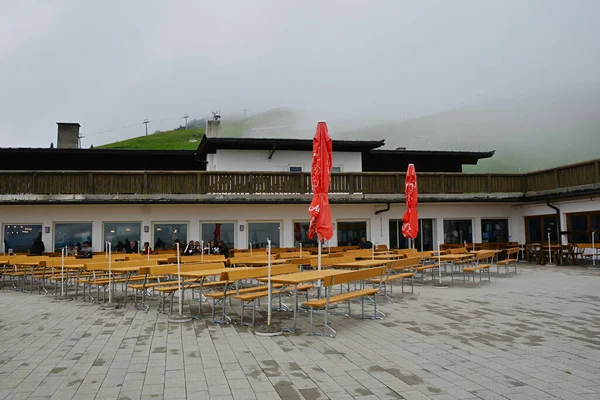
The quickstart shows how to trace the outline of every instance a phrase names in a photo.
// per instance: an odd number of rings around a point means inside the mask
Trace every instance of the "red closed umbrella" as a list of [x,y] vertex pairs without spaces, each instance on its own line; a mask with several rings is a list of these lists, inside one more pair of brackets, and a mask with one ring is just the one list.
[[416,239],[418,232],[418,213],[417,209],[418,203],[418,199],[417,178],[414,164],[409,164],[406,174],[405,187],[405,193],[407,209],[402,219],[403,220],[402,233],[404,237],[411,239]]
[[220,240],[221,229],[221,225],[222,224],[218,223],[216,224],[215,225],[215,229],[213,233],[214,242],[216,243],[217,242]]
[[312,201],[308,211],[311,215],[311,219],[308,234],[309,239],[312,239],[316,232],[319,243],[332,238],[333,234],[332,216],[328,199],[328,193],[330,182],[330,176],[332,165],[332,141],[328,133],[328,129],[326,123],[322,121],[317,124],[316,132],[313,141],[313,154],[311,172],[311,182],[313,193]]

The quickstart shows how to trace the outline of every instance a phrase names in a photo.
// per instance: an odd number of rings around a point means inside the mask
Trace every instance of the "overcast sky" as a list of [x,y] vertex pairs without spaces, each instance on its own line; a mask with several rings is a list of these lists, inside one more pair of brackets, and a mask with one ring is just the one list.
[[224,117],[242,112],[255,113],[283,105],[313,113],[318,120],[374,115],[384,120],[407,118],[500,97],[513,96],[558,85],[580,85],[597,81],[600,68],[600,1],[596,0],[470,0],[409,1],[397,0],[212,0],[113,0],[95,1],[64,0],[0,0],[0,147],[46,147],[56,140],[56,121],[80,122],[85,147],[143,134],[143,118],[152,120],[148,130],[167,129],[183,122],[183,113],[195,117],[209,116],[211,110],[220,108]]

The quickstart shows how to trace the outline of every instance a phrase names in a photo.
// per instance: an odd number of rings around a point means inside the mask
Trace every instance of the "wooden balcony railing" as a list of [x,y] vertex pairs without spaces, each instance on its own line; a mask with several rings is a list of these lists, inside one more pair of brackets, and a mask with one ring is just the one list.
[[[87,195],[136,194],[255,195],[305,195],[311,193],[310,174],[290,172],[236,172],[180,171],[143,172],[129,171],[0,171],[0,195],[30,194],[49,195],[74,194]],[[537,192],[600,183],[599,159],[587,162],[564,166],[553,169],[521,174],[418,173],[419,192],[423,194],[488,194]],[[333,173],[329,193],[336,194],[403,194],[405,173]]]

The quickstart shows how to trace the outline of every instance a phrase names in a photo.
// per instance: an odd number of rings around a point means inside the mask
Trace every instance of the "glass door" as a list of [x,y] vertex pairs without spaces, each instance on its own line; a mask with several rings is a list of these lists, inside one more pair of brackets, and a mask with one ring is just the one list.
[[[419,219],[419,232],[417,237],[415,240],[415,248],[419,251],[424,251],[433,250],[434,234],[434,219]],[[410,240],[405,238],[402,234],[402,229],[403,221],[400,219],[389,220],[389,232],[390,248],[395,249],[402,249],[410,247]]]

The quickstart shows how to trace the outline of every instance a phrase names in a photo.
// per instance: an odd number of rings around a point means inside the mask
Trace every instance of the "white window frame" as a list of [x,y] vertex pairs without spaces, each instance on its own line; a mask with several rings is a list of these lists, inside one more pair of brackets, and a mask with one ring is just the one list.
[[252,223],[279,223],[279,238],[280,248],[283,244],[283,233],[284,225],[283,220],[247,220],[246,223],[246,248],[249,248],[250,237],[249,226]]
[[508,239],[510,243],[510,238],[512,237],[511,230],[511,218],[509,217],[480,217],[479,222],[480,222],[478,227],[480,230],[481,242],[483,242],[483,240],[482,235],[483,231],[481,227],[482,221],[485,219],[501,220],[503,219],[507,220],[508,232]]
[[[236,248],[238,239],[237,240],[237,235],[239,227],[238,222],[237,220],[199,220],[199,233],[201,236],[202,232],[202,225],[206,223],[206,224],[227,223],[233,223],[234,227],[233,238],[234,244],[233,248]],[[202,241],[202,238],[197,239]]]
[[[338,233],[339,231],[338,226],[338,222],[366,222],[366,239],[370,241],[375,245],[375,243],[372,239],[371,230],[371,220],[367,218],[368,219],[350,218],[344,218],[335,220],[334,233],[337,242],[338,240]],[[338,246],[340,246],[339,242],[338,241]]]
[[105,231],[105,224],[109,223],[130,224],[139,224],[140,226],[140,245],[144,244],[141,240],[143,232],[143,224],[142,226],[143,221],[102,221],[102,229],[101,233],[102,247],[102,251],[106,251],[106,242],[104,237]]
[[[471,221],[472,227],[472,238],[475,238],[475,230],[474,232],[476,219],[475,217],[446,217],[442,218],[442,227],[441,225],[443,242],[441,240],[440,243],[447,244],[445,241],[445,228],[444,223],[445,221],[460,220],[467,220]],[[459,243],[461,246],[464,245],[464,239],[463,242]],[[469,244],[469,242],[466,243]]]
[[154,243],[156,243],[155,232],[155,225],[170,224],[185,224],[186,226],[186,234],[187,242],[189,242],[190,234],[190,221],[188,220],[184,220],[180,221],[151,221],[151,240],[150,247],[154,248]]
[[94,238],[94,222],[92,221],[53,221],[52,225],[52,229],[53,231],[51,232],[52,238],[52,249],[55,249],[56,233],[56,225],[59,224],[91,224],[92,226],[91,232],[92,240],[92,245],[95,243]]
[[7,253],[9,249],[4,249],[4,241],[5,239],[4,234],[5,226],[8,225],[39,225],[43,226],[41,232],[43,237],[44,233],[44,226],[43,222],[26,222],[12,223],[6,222],[8,223],[2,223],[1,230],[0,234],[2,241],[0,244],[0,247],[6,251]]

